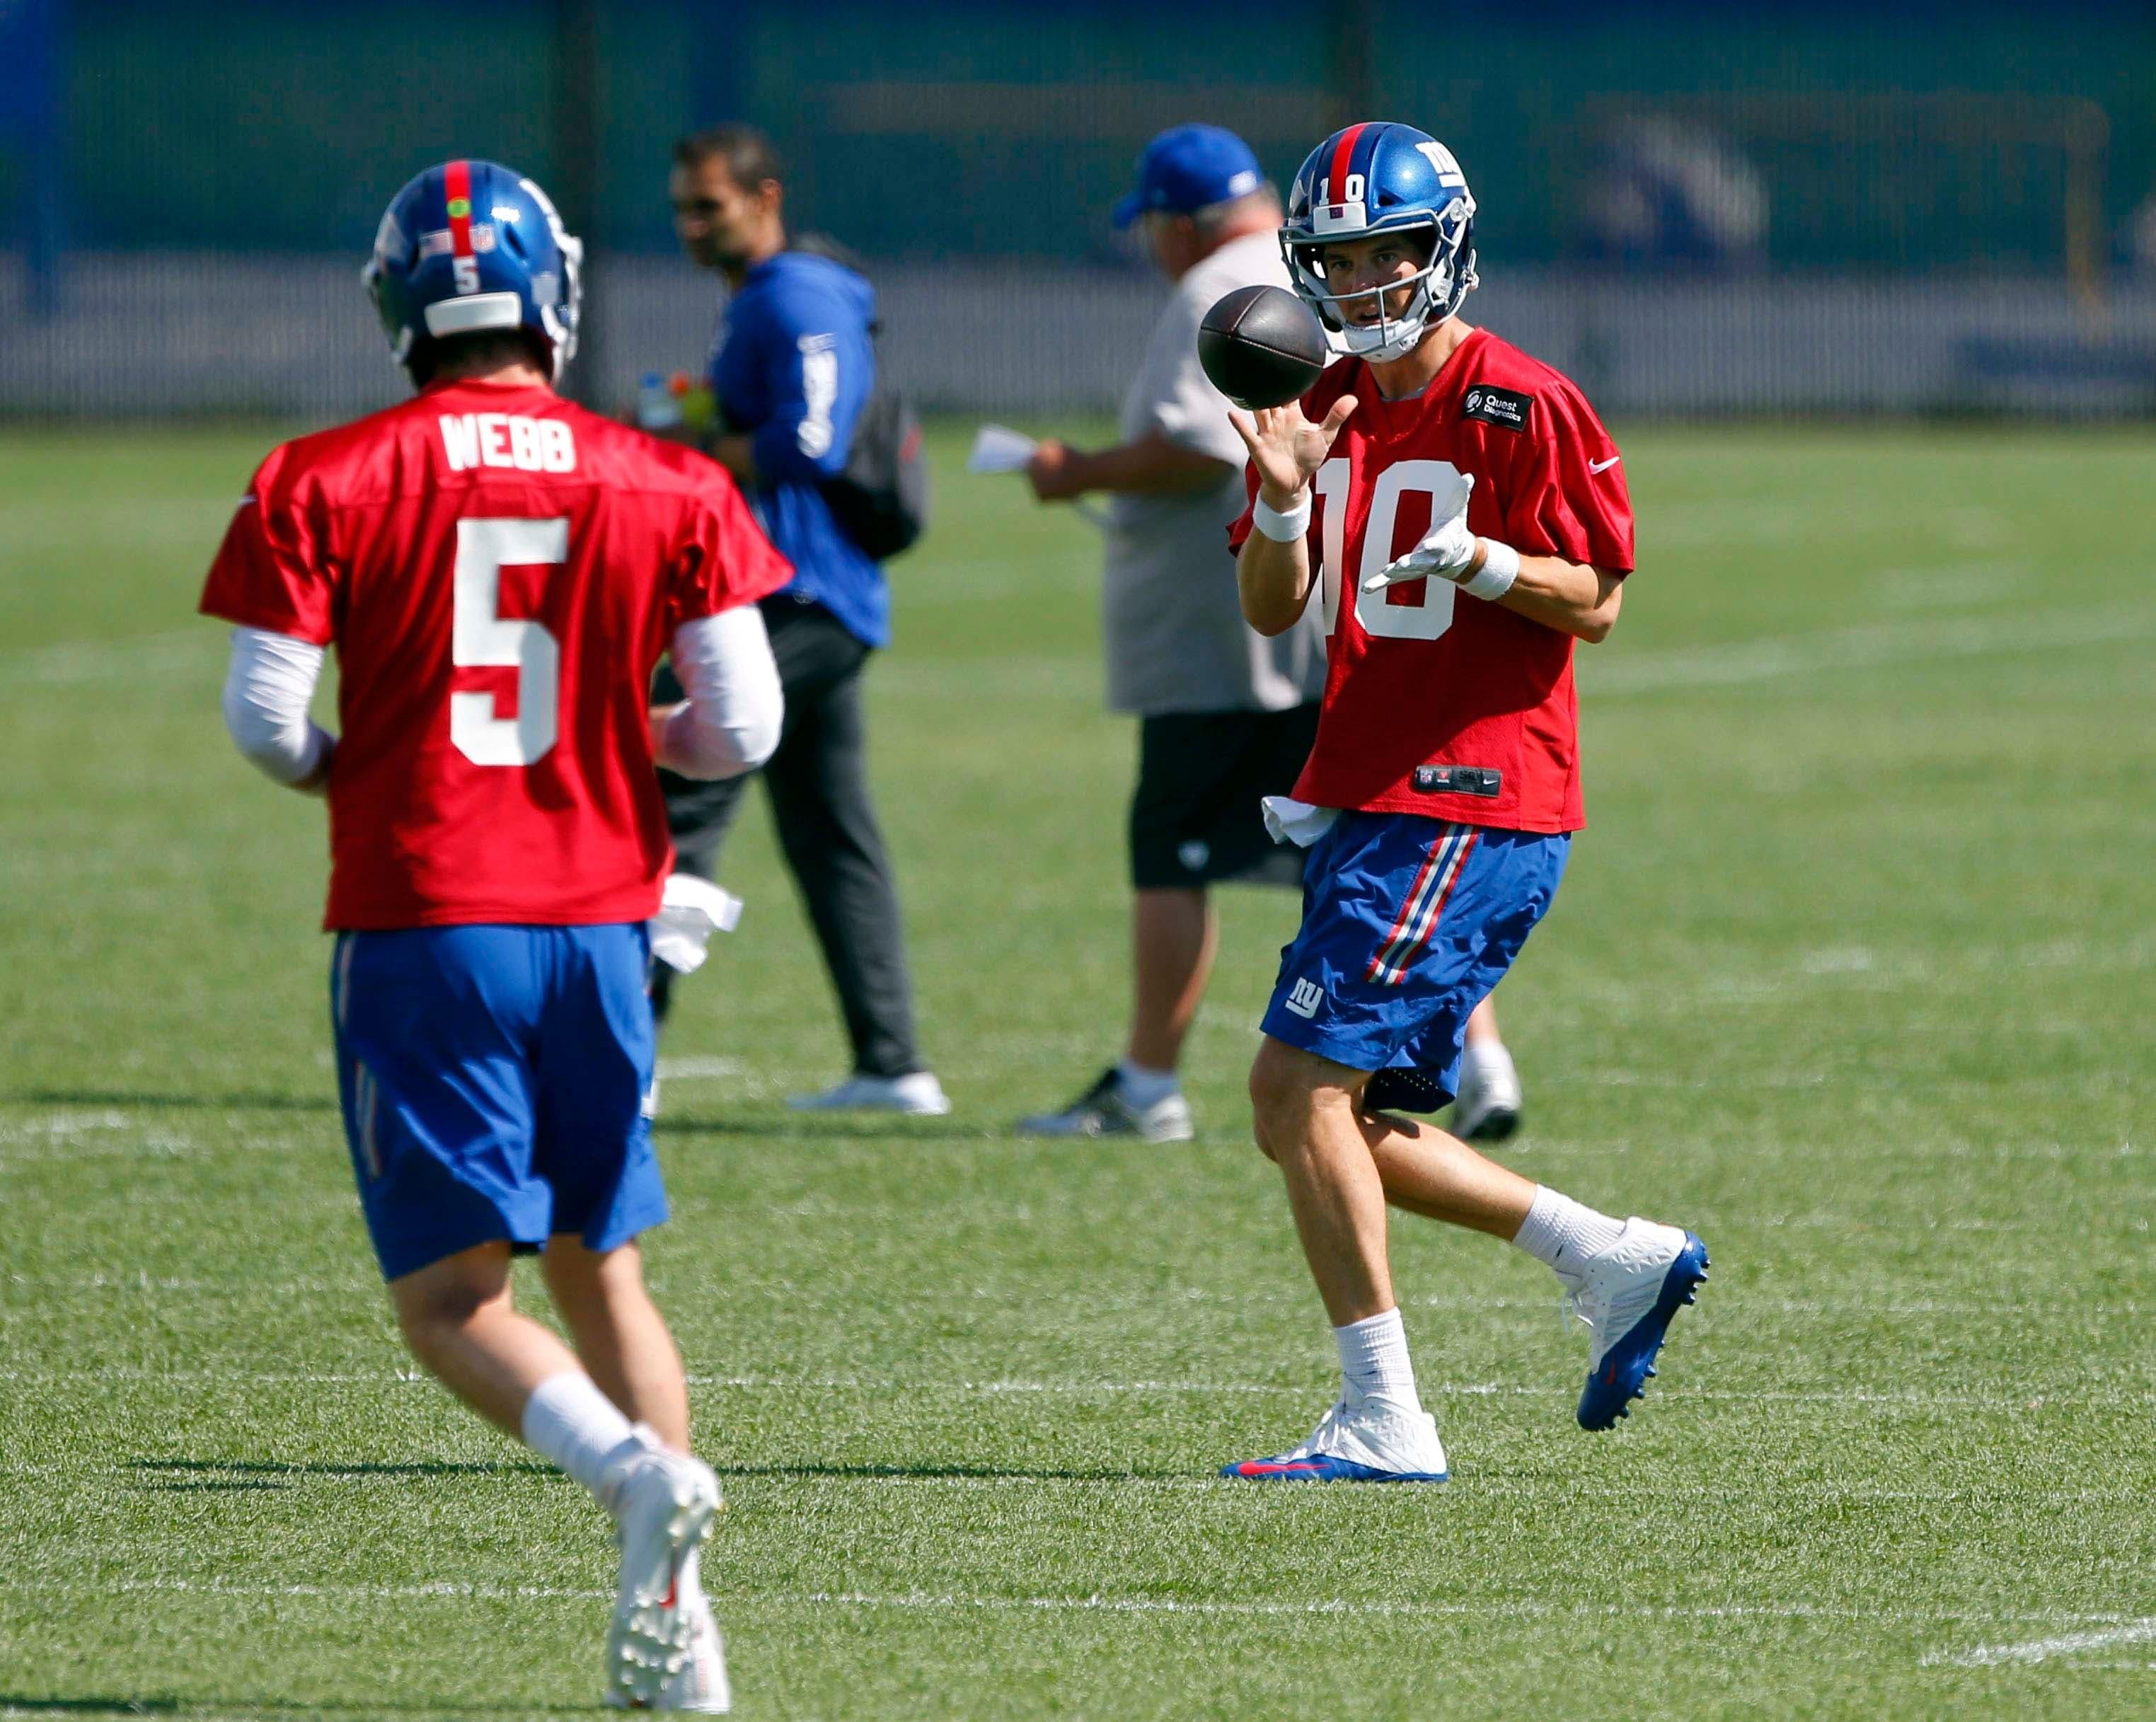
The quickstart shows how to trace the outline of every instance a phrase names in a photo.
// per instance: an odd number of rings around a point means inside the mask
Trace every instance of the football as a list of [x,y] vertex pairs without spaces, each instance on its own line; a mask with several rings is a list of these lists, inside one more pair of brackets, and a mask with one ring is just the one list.
[[1198,337],[1198,354],[1207,377],[1235,405],[1249,409],[1274,408],[1301,397],[1316,382],[1330,359],[1325,337],[1316,315],[1291,291],[1279,286],[1263,284],[1240,288],[1220,299],[1204,315]]

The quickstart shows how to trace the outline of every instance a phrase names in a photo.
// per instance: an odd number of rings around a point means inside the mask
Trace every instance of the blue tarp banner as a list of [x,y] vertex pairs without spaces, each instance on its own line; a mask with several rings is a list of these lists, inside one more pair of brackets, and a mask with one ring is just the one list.
[[0,144],[21,162],[20,192],[15,210],[0,209],[0,243],[19,243],[26,262],[30,307],[42,315],[58,309],[64,226],[61,146],[59,36],[62,0],[0,0]]
[[0,129],[18,136],[49,134],[58,113],[57,56],[54,51],[59,0],[0,0]]

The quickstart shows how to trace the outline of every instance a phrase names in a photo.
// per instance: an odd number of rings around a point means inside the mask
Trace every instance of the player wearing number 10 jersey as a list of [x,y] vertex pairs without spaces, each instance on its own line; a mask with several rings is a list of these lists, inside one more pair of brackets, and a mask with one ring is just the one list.
[[[563,402],[552,387],[574,348],[581,250],[536,185],[492,162],[457,160],[415,177],[384,214],[367,278],[415,399],[275,450],[259,469],[211,568],[201,607],[235,625],[224,715],[240,749],[280,782],[327,792],[331,828],[331,1008],[346,1132],[374,1248],[411,1349],[454,1392],[578,1478],[615,1519],[623,1562],[605,1694],[611,1703],[714,1711],[728,1699],[719,1638],[698,1583],[695,1551],[719,1503],[714,1475],[690,1455],[682,1363],[643,1284],[636,1241],[667,1209],[639,1100],[652,1076],[646,936],[671,855],[654,759],[690,776],[726,776],[759,764],[778,741],[779,684],[756,602],[791,577],[718,464]],[[513,1309],[511,1253],[537,1250],[577,1350]],[[330,646],[339,653],[341,738],[309,723],[308,700]],[[670,649],[689,699],[654,711],[646,694],[660,654]]]
[[1671,1317],[1706,1274],[1704,1246],[1681,1227],[1609,1217],[1486,1161],[1458,1139],[1381,1110],[1433,1110],[1451,1100],[1466,1017],[1501,977],[1553,898],[1574,831],[1583,825],[1572,667],[1574,639],[1601,640],[1614,623],[1633,560],[1632,518],[1619,454],[1580,392],[1560,375],[1456,315],[1476,281],[1472,199],[1455,158],[1425,133],[1385,123],[1348,126],[1312,152],[1295,180],[1281,238],[1296,285],[1341,356],[1301,402],[1238,418],[1250,457],[1251,505],[1231,531],[1245,618],[1270,635],[1322,603],[1331,643],[1317,744],[1294,794],[1268,805],[1276,830],[1307,847],[1304,923],[1284,957],[1250,1081],[1258,1144],[1282,1169],[1306,1255],[1333,1325],[1343,1375],[1340,1399],[1308,1440],[1286,1453],[1226,1467],[1230,1477],[1435,1482],[1449,1474],[1443,1445],[1419,1400],[1386,1257],[1386,1203],[1508,1239],[1555,1270],[1594,1334],[1578,1421],[1607,1429],[1642,1389]]

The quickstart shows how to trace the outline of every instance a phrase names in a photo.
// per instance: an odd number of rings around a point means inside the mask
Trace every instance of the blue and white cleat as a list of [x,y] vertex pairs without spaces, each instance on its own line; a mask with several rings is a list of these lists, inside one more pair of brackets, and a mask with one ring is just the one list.
[[1606,1431],[1629,1413],[1630,1402],[1642,1397],[1671,1318],[1681,1305],[1695,1302],[1697,1288],[1707,1278],[1709,1262],[1704,1243],[1688,1230],[1630,1217],[1616,1243],[1587,1261],[1578,1275],[1559,1274],[1568,1285],[1568,1309],[1587,1324],[1593,1332],[1588,1377],[1576,1413],[1581,1427]]
[[1431,1414],[1419,1408],[1410,1413],[1376,1398],[1367,1398],[1352,1411],[1344,1402],[1336,1402],[1307,1441],[1283,1453],[1225,1465],[1219,1473],[1224,1478],[1309,1482],[1445,1483],[1450,1476],[1447,1460]]

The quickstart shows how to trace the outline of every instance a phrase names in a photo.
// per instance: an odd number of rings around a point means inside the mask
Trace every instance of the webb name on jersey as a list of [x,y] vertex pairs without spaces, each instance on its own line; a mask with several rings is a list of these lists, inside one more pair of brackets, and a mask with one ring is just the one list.
[[[1419,397],[1389,402],[1359,358],[1336,362],[1301,404],[1313,423],[1347,394],[1358,402],[1315,479],[1310,551],[1322,568],[1319,592],[1329,643],[1327,676],[1317,742],[1295,795],[1319,807],[1419,814],[1473,825],[1554,834],[1584,826],[1571,638],[1433,577],[1363,592],[1362,582],[1415,545],[1467,488],[1469,530],[1531,555],[1555,556],[1623,575],[1633,568],[1633,515],[1616,449],[1584,397],[1570,381],[1486,331],[1472,331]],[[1252,529],[1247,509],[1229,535],[1238,551]]]

